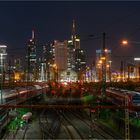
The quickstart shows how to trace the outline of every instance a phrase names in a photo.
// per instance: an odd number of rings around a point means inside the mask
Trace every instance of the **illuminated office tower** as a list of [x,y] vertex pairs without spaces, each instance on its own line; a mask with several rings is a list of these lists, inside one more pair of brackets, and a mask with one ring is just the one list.
[[47,43],[49,44],[43,45],[43,62],[47,63],[46,64],[47,67],[49,64],[54,64],[55,51],[54,53],[55,49],[54,51],[54,45],[51,43]]
[[[23,71],[21,63],[21,59],[20,58],[16,58],[15,60],[14,58],[14,65],[12,66],[10,66],[11,64],[10,63],[12,62],[9,61],[9,74],[8,72],[9,76],[9,82],[12,80],[17,81],[19,81],[23,80],[24,76],[22,75],[24,75],[24,71]],[[13,79],[12,76],[12,71],[13,73]]]
[[67,41],[69,42],[69,44],[73,45],[75,49],[80,49],[80,39],[76,36],[76,32],[75,21],[73,19],[72,28],[71,40]]
[[61,71],[68,69],[67,68],[67,41],[65,40],[66,41],[61,41],[55,40],[54,43],[54,50],[55,48],[54,54],[55,58],[54,56],[54,62],[57,66],[57,68]]
[[36,48],[36,43],[34,30],[32,30],[32,38],[28,40],[30,41],[27,42],[27,76],[28,74],[27,78],[28,76],[27,80],[32,81],[37,80],[37,68],[36,67],[37,63]]
[[42,81],[46,81],[46,64],[42,62],[41,64],[40,73],[40,80]]
[[52,43],[48,43],[44,45],[43,48],[43,62],[45,67],[44,70],[45,75],[46,79],[46,81],[52,80],[51,79],[51,67],[54,63],[54,56],[55,58],[54,49],[54,45]]
[[83,81],[84,80],[83,75],[85,73],[86,69],[86,54],[84,50],[82,49],[76,49],[75,52],[75,69],[74,69],[77,74],[78,78],[78,80]]
[[75,22],[73,19],[72,27],[71,40],[68,40],[68,70],[75,70],[76,65],[75,62],[75,56],[76,54],[74,53],[78,52],[79,48],[80,50],[80,40],[78,37],[77,39],[75,26]]
[[21,59],[19,58],[15,59],[14,60],[14,69],[19,70],[21,70],[22,66],[21,65]]
[[86,54],[84,50],[82,49],[76,49],[75,52],[75,71],[77,72],[81,70],[84,70],[86,67]]
[[75,50],[74,45],[73,46],[69,40],[68,43],[68,48],[67,46],[68,52],[68,57],[67,61],[68,59],[67,66],[69,71],[72,70],[76,69],[75,68],[75,57],[74,59],[75,54]]
[[1,79],[5,80],[3,79],[5,79],[6,65],[6,58],[7,54],[6,50],[7,46],[4,45],[0,45],[0,71]]
[[[62,72],[63,74],[64,70],[66,73],[67,69],[67,55],[68,57],[67,53],[68,55],[67,48],[67,41],[65,40],[66,41],[61,41],[55,40],[54,43],[54,63],[52,67],[52,68],[54,72],[54,77],[55,81],[57,78],[57,81],[61,81],[59,80],[64,78],[60,78],[62,77],[60,76]],[[66,76],[67,75],[63,76],[66,77]]]
[[[102,79],[102,62],[103,64],[102,59],[102,50],[98,49],[100,50],[96,50],[96,79],[94,80],[99,81],[103,80]],[[111,50],[106,49],[105,53],[106,65],[106,80],[109,81],[111,80],[111,61],[112,63],[111,58]]]

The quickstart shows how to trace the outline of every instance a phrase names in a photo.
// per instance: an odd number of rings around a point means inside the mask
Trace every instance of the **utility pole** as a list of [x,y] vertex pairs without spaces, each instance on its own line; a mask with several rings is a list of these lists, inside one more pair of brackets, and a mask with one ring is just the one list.
[[123,61],[121,61],[121,65],[120,69],[121,75],[121,83],[123,80],[123,78],[124,74],[123,76],[124,69],[124,65]]
[[140,62],[138,65],[138,69],[139,77],[139,83],[140,81]]
[[11,83],[11,60],[9,59],[8,69],[9,81],[9,87]]
[[130,64],[128,62],[128,80],[127,81],[131,80],[130,79]]
[[102,67],[102,92],[101,92],[103,99],[106,95],[106,60],[105,47],[105,35],[107,34],[103,33],[103,40],[102,53],[102,62],[103,60]]
[[128,140],[130,139],[130,134],[129,121],[129,98],[126,92],[125,95],[125,139]]
[[2,57],[3,59],[2,54],[0,54],[0,59],[1,63],[0,61],[1,67],[0,71],[1,69],[1,80],[0,87],[1,99],[1,104],[3,104],[3,99],[2,92],[3,80],[3,65],[4,67],[3,62],[3,61]]
[[27,52],[28,50],[27,55],[27,82],[31,81],[30,80],[30,49],[28,45],[28,49]]

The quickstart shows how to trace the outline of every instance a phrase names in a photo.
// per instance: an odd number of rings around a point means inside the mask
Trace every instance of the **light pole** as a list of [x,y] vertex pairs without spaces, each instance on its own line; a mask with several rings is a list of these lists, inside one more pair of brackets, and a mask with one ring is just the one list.
[[48,62],[47,65],[47,81],[50,82],[50,62]]
[[106,60],[105,47],[105,35],[107,34],[103,33],[103,40],[102,53],[102,63],[103,61],[102,66],[102,89],[101,94],[104,99],[106,92]]
[[0,61],[1,65],[1,83],[0,87],[1,97],[1,104],[3,104],[2,89],[3,77],[3,64],[2,57],[3,59],[2,55],[3,56],[0,52],[0,57],[1,63]]
[[[124,40],[122,40],[121,44],[125,46],[126,46],[130,43],[135,44],[140,44],[140,42],[136,41],[129,41],[126,39]],[[138,80],[140,83],[140,67],[138,63],[138,76],[139,80]],[[129,78],[130,67],[128,65],[128,80]],[[140,59],[138,59],[138,60],[133,57],[134,59],[134,61],[139,61]],[[137,67],[136,68],[137,70]]]
[[111,82],[111,78],[112,74],[111,65],[112,61],[109,61],[109,82]]

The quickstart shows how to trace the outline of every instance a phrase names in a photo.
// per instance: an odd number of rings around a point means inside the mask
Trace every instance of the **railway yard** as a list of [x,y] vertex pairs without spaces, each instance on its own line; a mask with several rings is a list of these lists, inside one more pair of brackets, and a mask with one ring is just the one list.
[[[106,95],[107,95],[105,100],[100,99],[100,95],[95,97],[95,92],[91,92],[87,87],[83,86],[75,85],[61,86],[57,85],[57,89],[56,87],[43,86],[43,88],[40,86],[34,86],[32,90],[31,87],[29,90],[19,89],[17,94],[11,93],[11,95],[6,96],[5,101],[7,105],[20,105],[21,108],[13,108],[1,109],[3,120],[0,121],[8,123],[2,128],[4,128],[1,132],[1,137],[3,140],[10,139],[121,139],[125,138],[125,111],[126,108],[129,113],[130,138],[140,138],[139,133],[139,112],[140,112],[139,108],[140,96],[138,91],[134,91],[126,90],[119,88],[110,87],[106,89]],[[32,105],[32,108],[25,108],[26,105]],[[125,99],[129,99],[127,106],[125,104]],[[107,108],[111,106],[113,108]],[[19,100],[16,99],[19,98]]]
[[97,122],[91,122],[90,118],[83,112],[79,112],[70,110],[70,111],[57,111],[53,110],[53,111],[48,110],[50,111],[43,110],[40,114],[39,118],[36,116],[39,116],[35,112],[35,118],[33,121],[23,125],[24,126],[21,126],[15,130],[12,130],[6,133],[3,139],[50,139],[87,139],[92,138],[103,139],[107,139],[122,138],[118,135],[113,133],[113,135],[106,127],[106,129],[99,125],[98,124]]

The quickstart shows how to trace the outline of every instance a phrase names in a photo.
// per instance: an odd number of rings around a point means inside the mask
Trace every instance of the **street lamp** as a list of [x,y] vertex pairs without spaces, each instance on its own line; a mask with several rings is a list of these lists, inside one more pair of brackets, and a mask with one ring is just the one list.
[[[122,40],[121,44],[124,45],[124,46],[130,44],[128,43],[136,44],[140,44],[140,42],[136,41],[129,41],[125,39],[126,40]],[[139,78],[139,82],[140,80],[140,64],[139,62],[138,69],[138,73],[139,77],[138,75]],[[128,80],[129,78],[129,65],[128,67]],[[134,61],[139,61],[139,59],[134,59]]]
[[124,45],[128,45],[128,40],[122,40],[122,44]]
[[131,43],[134,44],[140,44],[140,42],[138,41],[129,41],[126,39],[124,40],[122,40],[121,43],[123,45],[127,45]]
[[50,62],[48,62],[47,65],[47,81],[50,82]]
[[103,33],[103,40],[102,53],[102,58],[101,58],[103,62],[102,67],[102,92],[101,92],[103,99],[106,95],[106,54],[105,41],[105,33]]
[[112,61],[109,61],[109,80],[111,83],[111,78],[112,74],[111,69],[111,65]]

